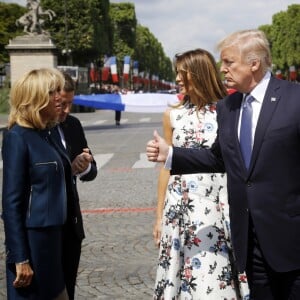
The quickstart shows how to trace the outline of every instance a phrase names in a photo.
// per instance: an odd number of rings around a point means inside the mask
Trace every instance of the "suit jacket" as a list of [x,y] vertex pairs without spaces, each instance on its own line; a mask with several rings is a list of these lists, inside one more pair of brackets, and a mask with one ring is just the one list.
[[2,150],[3,166],[2,217],[4,222],[5,236],[5,241],[7,253],[7,261],[11,263],[24,261],[30,257],[26,233],[26,228],[40,228],[63,225],[66,219],[67,209],[67,202],[66,197],[64,171],[61,157],[49,141],[50,135],[48,130],[40,131],[34,129],[22,127],[18,125],[14,125],[11,129],[7,131],[4,137]]
[[278,272],[286,272],[300,268],[300,182],[299,178],[300,170],[300,85],[271,77],[263,102],[255,134],[253,149],[249,170],[245,168],[240,148],[237,131],[241,104],[243,95],[237,92],[220,101],[217,106],[218,120],[218,134],[215,142],[211,149],[204,150],[180,149],[174,148],[172,167],[172,173],[211,172],[227,172],[232,240],[238,266],[241,272],[245,269],[247,257],[249,215],[251,215],[258,239],[265,258],[271,267]]
[[[83,128],[79,120],[75,117],[69,114],[64,122],[60,124],[61,129],[62,128],[65,138],[67,150],[71,161],[73,161],[77,155],[82,153],[83,148],[88,148],[87,140],[86,140]],[[85,181],[90,181],[94,179],[97,175],[97,167],[94,159],[91,164],[91,170],[86,174],[79,179]]]
[[[83,148],[88,148],[87,142],[85,136],[82,126],[79,120],[75,116],[68,115],[65,122],[61,123],[60,126],[64,134],[66,145],[66,150],[69,158],[72,163],[76,156],[82,153]],[[71,174],[71,169],[68,169],[69,174],[70,172],[69,180],[66,181],[67,190],[68,206],[68,224],[69,228],[72,228],[80,241],[85,237],[82,217],[79,200],[79,197],[77,189],[77,177]],[[89,181],[94,179],[97,175],[97,169],[96,162],[93,160],[91,164],[91,168],[89,172],[80,178],[80,180],[85,181]],[[61,148],[65,151],[65,149],[61,142],[57,127],[53,129],[53,135],[55,136],[57,143],[59,143]]]

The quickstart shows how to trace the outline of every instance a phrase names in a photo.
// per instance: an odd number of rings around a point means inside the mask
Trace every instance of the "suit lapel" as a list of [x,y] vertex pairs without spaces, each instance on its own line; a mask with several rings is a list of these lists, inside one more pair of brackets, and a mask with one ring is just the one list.
[[57,126],[51,130],[51,132],[50,139],[52,143],[56,149],[60,154],[61,155],[66,158],[69,163],[71,164],[70,160],[65,148],[64,147],[61,141],[60,134],[59,134]]
[[230,133],[231,131],[234,137],[233,140],[234,144],[234,148],[237,149],[237,155],[241,165],[245,168],[245,172],[246,170],[244,162],[240,148],[240,145],[238,131],[238,127],[240,115],[240,110],[243,98],[243,94],[239,92],[237,92],[231,95],[231,99],[229,99],[229,103],[231,103],[231,107],[230,111],[232,112],[231,119],[231,128]]
[[249,172],[253,167],[254,165],[262,145],[263,140],[267,129],[270,122],[278,104],[280,100],[278,80],[271,77],[262,105],[260,114],[258,120],[255,133],[253,148],[251,160],[249,168]]
[[[72,152],[70,140],[70,139],[74,138],[72,137],[72,133],[73,134],[68,125],[67,120],[66,121],[60,124],[60,127],[63,132],[66,145],[66,150],[70,158],[71,156],[72,158]],[[75,141],[76,139],[76,137],[74,137]]]

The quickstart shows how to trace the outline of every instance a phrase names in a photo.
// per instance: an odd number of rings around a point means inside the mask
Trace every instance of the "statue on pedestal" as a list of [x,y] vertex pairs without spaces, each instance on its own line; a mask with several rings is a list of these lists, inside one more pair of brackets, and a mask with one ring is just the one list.
[[27,34],[32,35],[47,34],[49,33],[44,30],[43,29],[43,24],[44,24],[46,20],[44,18],[45,16],[49,18],[50,22],[56,15],[55,13],[52,9],[43,10],[40,4],[40,0],[27,0],[27,5],[26,5],[29,10],[29,11],[22,16],[20,18],[16,20],[16,25],[19,26],[24,26],[24,32]]

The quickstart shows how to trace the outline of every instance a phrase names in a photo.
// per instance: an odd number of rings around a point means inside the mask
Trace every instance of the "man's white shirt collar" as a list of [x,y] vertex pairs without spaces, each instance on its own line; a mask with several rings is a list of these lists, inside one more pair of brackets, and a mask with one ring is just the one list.
[[271,77],[271,72],[269,71],[267,71],[263,78],[251,92],[251,95],[260,103],[262,103]]

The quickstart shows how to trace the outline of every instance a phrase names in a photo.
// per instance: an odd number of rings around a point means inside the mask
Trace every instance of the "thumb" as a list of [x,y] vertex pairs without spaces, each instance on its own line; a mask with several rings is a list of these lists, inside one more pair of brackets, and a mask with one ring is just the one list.
[[161,140],[161,136],[158,134],[157,130],[154,130],[153,137],[154,135],[154,139],[157,143],[158,142]]

